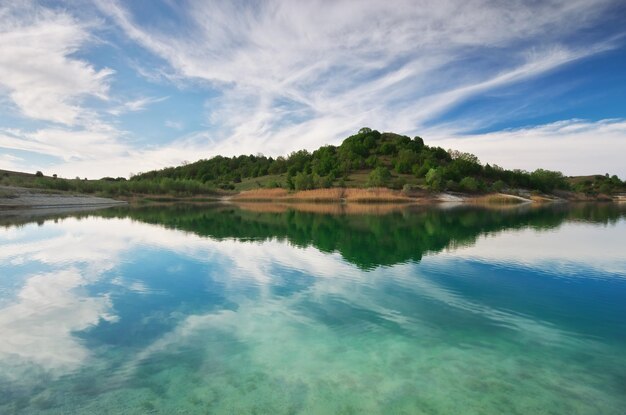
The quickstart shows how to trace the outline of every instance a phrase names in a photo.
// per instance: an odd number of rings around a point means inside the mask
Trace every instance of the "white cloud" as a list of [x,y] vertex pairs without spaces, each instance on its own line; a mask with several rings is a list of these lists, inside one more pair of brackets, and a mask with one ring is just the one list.
[[622,255],[626,232],[626,221],[622,220],[611,226],[601,227],[596,224],[571,222],[560,226],[558,232],[544,232],[531,229],[525,229],[500,233],[493,235],[482,235],[473,245],[456,247],[452,253],[441,253],[431,260],[445,262],[452,258],[484,261],[490,264],[498,264],[508,267],[520,267],[540,269],[544,272],[567,273],[580,268],[598,270],[600,274],[608,274],[618,278],[626,278],[626,258]]
[[[88,363],[90,352],[76,334],[103,321],[116,321],[117,317],[109,294],[92,295],[87,287],[101,282],[105,278],[112,278],[111,282],[132,291],[151,294],[150,280],[114,272],[127,255],[137,248],[168,251],[182,258],[172,263],[179,265],[187,260],[213,264],[216,271],[211,274],[220,285],[228,299],[240,305],[236,313],[228,312],[186,318],[173,330],[142,351],[121,370],[125,372],[140,360],[181,340],[195,331],[210,327],[220,327],[241,336],[257,333],[257,318],[264,316],[275,322],[276,316],[288,316],[306,322],[306,318],[293,313],[302,297],[297,294],[277,299],[271,289],[276,283],[277,267],[316,276],[305,289],[305,297],[322,302],[328,299],[340,300],[355,307],[370,310],[395,323],[410,328],[414,324],[385,301],[385,286],[393,283],[414,294],[521,330],[535,341],[562,338],[563,333],[549,324],[524,317],[454,293],[422,273],[423,266],[447,266],[449,253],[425,257],[421,266],[410,263],[363,272],[347,262],[337,253],[324,253],[313,247],[302,248],[289,245],[283,241],[245,242],[229,239],[219,241],[178,230],[142,223],[129,219],[69,218],[56,222],[47,222],[45,236],[36,224],[0,231],[3,248],[0,252],[0,260],[9,267],[19,265],[24,269],[36,262],[37,267],[55,271],[26,276],[23,286],[0,305],[0,363],[4,366],[20,363],[32,363],[58,375]],[[625,236],[625,221],[620,221],[615,226],[604,229],[581,223],[565,223],[559,229],[559,248],[554,250],[553,233],[530,230],[500,233],[481,237],[474,246],[456,248],[453,257],[545,269],[547,263],[573,269],[598,270],[624,277],[624,262],[619,255]],[[258,287],[261,298],[250,302],[241,287]],[[516,252],[502,248],[512,243],[519,248]],[[2,372],[5,376],[21,374],[13,370]]]
[[0,169],[9,170],[19,170],[21,166],[21,162],[25,161],[22,158],[10,155],[11,154],[0,154]]
[[[171,81],[175,86],[190,87],[206,93],[207,125],[188,125],[184,119],[156,120],[173,131],[196,128],[195,133],[152,146],[138,147],[142,130],[125,131],[118,117],[123,114],[149,110],[149,105],[164,100],[163,93],[129,92],[142,98],[128,100],[110,92],[110,69],[99,69],[78,54],[92,43],[94,28],[105,26],[80,20],[71,8],[50,10],[39,6],[5,7],[0,14],[0,88],[23,115],[49,122],[0,132],[0,147],[55,156],[60,162],[51,166],[23,165],[21,170],[46,169],[68,177],[121,176],[220,154],[258,153],[277,155],[303,148],[314,149],[325,143],[335,143],[363,126],[431,138],[425,126],[463,101],[486,92],[537,77],[569,63],[616,47],[614,38],[572,36],[597,25],[612,1],[554,0],[531,5],[521,0],[500,5],[486,0],[401,2],[361,1],[357,8],[352,1],[312,1],[305,4],[275,0],[254,6],[229,2],[185,2],[168,4],[172,12],[144,26],[127,3],[95,0],[100,13],[165,65],[151,67],[150,74],[158,73],[158,82]],[[108,99],[104,108],[88,107],[84,97]],[[146,71],[136,64],[138,56],[129,56],[129,67],[144,75]],[[0,167],[20,168],[19,164],[0,157]],[[489,159],[507,165],[500,153]],[[622,147],[617,144],[608,151],[613,154]],[[117,48],[118,37],[107,39]],[[439,130],[432,137],[443,138]]]
[[145,97],[137,99],[128,101],[119,106],[109,110],[108,112],[113,115],[120,115],[129,112],[136,112],[145,110],[149,106],[153,104],[165,101],[169,97]]
[[185,31],[172,31],[170,25],[144,27],[136,22],[133,15],[119,3],[99,2],[101,10],[115,21],[129,37],[169,63],[178,77],[206,81],[222,93],[208,102],[210,121],[222,132],[211,137],[221,144],[213,148],[232,154],[231,150],[244,148],[271,154],[284,153],[304,147],[311,149],[328,142],[334,142],[364,125],[406,133],[419,133],[425,123],[466,99],[486,91],[540,75],[569,62],[615,47],[610,40],[587,42],[583,45],[568,45],[565,39],[574,32],[594,24],[610,1],[553,1],[530,5],[520,1],[500,5],[480,0],[471,2],[441,1],[383,3],[376,1],[359,2],[358,8],[348,1],[314,1],[303,4],[284,1],[270,1],[253,8],[233,3],[184,3],[174,14],[187,27]]
[[[430,144],[470,152],[477,155],[483,163],[497,164],[510,169],[518,168],[531,171],[540,168],[562,171],[565,175],[616,174],[624,179],[626,175],[622,154],[626,154],[626,120],[605,120],[595,121],[569,120],[549,124],[482,134],[466,135],[455,130],[425,129],[423,135]],[[64,161],[44,168],[48,171],[53,171],[64,177],[84,176],[87,170],[90,178],[109,176],[119,176],[146,171],[218,154],[231,155],[246,153],[282,154],[280,140],[234,137],[216,142],[205,133],[181,138],[163,146],[145,149],[134,149],[121,143],[117,134],[102,132],[66,132],[62,130],[44,130],[18,138],[0,130],[0,146],[56,155]],[[299,144],[293,149],[317,146],[319,138],[324,136],[324,127],[340,130],[343,126],[340,119],[332,119],[321,124],[312,121],[296,125],[276,135],[285,139],[291,134],[300,136]],[[0,168],[20,170],[19,164],[0,157]],[[56,145],[48,144],[50,138],[58,138]],[[42,168],[34,165],[30,170]]]
[[30,277],[19,293],[16,302],[0,310],[0,330],[3,334],[0,344],[0,359],[4,363],[15,364],[19,361],[34,363],[54,372],[63,372],[77,368],[88,358],[89,352],[72,333],[85,329],[98,323],[101,319],[115,320],[109,313],[111,306],[110,300],[106,296],[96,297],[85,296],[76,292],[78,288],[85,285],[87,281],[77,269],[70,268],[62,271]]
[[182,130],[184,127],[183,123],[181,122],[170,120],[166,120],[164,124],[166,127],[177,130]]
[[93,125],[88,128],[75,130],[61,127],[57,128],[53,127],[36,130],[31,132],[13,129],[9,130],[0,130],[0,147],[45,154],[59,158],[66,162],[86,160],[90,161],[99,160],[119,155],[127,151],[128,147],[118,141],[121,133],[106,125]]
[[114,72],[107,68],[97,70],[89,62],[76,58],[73,54],[90,41],[88,26],[63,11],[54,11],[26,4],[2,8],[0,15],[0,87],[4,89],[21,114],[30,118],[49,121],[69,125],[77,124],[84,115],[80,106],[81,99],[87,96],[93,96],[104,100],[108,99],[108,77]]

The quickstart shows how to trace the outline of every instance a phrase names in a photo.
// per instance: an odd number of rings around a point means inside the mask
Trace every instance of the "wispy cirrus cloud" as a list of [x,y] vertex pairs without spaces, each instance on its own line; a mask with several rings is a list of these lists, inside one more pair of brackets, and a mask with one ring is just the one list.
[[120,105],[107,111],[111,114],[117,116],[125,113],[143,111],[147,109],[150,105],[165,101],[169,97],[144,97],[136,99],[127,101]]
[[350,2],[312,1],[305,5],[282,1],[271,1],[253,6],[229,2],[185,3],[172,14],[186,30],[179,32],[169,29],[175,25],[147,26],[138,23],[133,12],[117,2],[97,2],[101,8],[130,38],[166,61],[177,77],[203,81],[221,92],[218,97],[208,101],[212,123],[221,131],[213,137],[236,142],[252,137],[284,152],[305,146],[310,148],[339,138],[365,124],[382,129],[411,133],[419,131],[426,123],[472,96],[543,74],[560,66],[614,47],[610,39],[589,39],[579,44],[567,40],[572,33],[593,25],[613,2],[607,1],[553,1],[535,4],[519,1],[500,5],[480,0],[471,2],[437,1],[384,3],[373,1],[360,2],[357,8]]
[[29,152],[42,154],[58,158],[64,163],[69,163],[81,161],[90,162],[97,162],[104,159],[126,153],[131,148],[118,141],[122,133],[106,125],[100,125],[78,130],[74,130],[62,127],[52,127],[28,131],[17,129],[0,129],[0,147]]
[[109,85],[108,80],[114,71],[108,68],[97,69],[87,61],[73,56],[77,51],[91,40],[89,24],[79,20],[67,12],[36,7],[27,2],[2,7],[0,14],[0,88],[4,89],[20,114],[29,118],[68,125],[80,124],[83,113],[80,105],[83,98],[90,96],[104,100],[108,99]]
[[[0,5],[0,107],[31,122],[0,125],[0,148],[53,156],[58,161],[41,166],[30,163],[24,170],[52,169],[60,174],[87,176],[122,175],[220,154],[260,153],[275,155],[336,142],[363,126],[434,139],[462,138],[497,121],[502,126],[515,117],[512,103],[522,100],[532,107],[533,101],[521,92],[535,80],[580,61],[623,46],[624,29],[604,28],[609,17],[622,9],[615,0],[556,0],[534,3],[519,0],[502,4],[485,0],[362,2],[314,0],[305,4],[279,0],[263,2],[157,2],[149,7],[118,1],[94,0],[90,3],[72,3],[59,7],[51,3],[30,2],[23,5]],[[469,118],[450,115],[466,102],[502,91],[510,95],[502,101],[507,111],[496,106],[489,115],[473,112]],[[194,93],[205,103],[175,111]],[[505,130],[498,138],[509,144],[517,131]],[[608,140],[611,155],[622,149],[617,140]],[[537,140],[548,139],[541,126],[534,126]],[[92,53],[94,44],[110,46],[106,53]],[[495,161],[506,165],[506,154],[491,153]],[[536,159],[517,159],[523,168],[530,168]],[[481,154],[480,137],[472,136],[477,146],[468,149]],[[0,166],[15,167],[7,158],[0,158]],[[578,170],[571,163],[563,168],[566,173]],[[600,129],[605,121],[594,121],[592,127]],[[595,120],[616,116],[612,114],[590,117]],[[187,116],[193,111],[199,113],[193,120]],[[553,162],[543,167],[557,168]]]

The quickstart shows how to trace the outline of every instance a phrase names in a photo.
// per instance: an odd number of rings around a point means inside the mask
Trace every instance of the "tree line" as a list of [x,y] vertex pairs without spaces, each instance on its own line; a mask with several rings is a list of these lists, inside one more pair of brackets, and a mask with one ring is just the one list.
[[581,178],[567,178],[561,172],[542,169],[531,171],[505,169],[494,164],[484,164],[473,154],[426,145],[421,137],[378,132],[369,128],[363,128],[346,139],[339,146],[329,145],[323,146],[312,152],[305,150],[295,151],[286,156],[268,157],[261,154],[230,157],[219,156],[195,162],[134,175],[130,179],[106,177],[98,180],[64,179],[55,176],[48,177],[39,172],[34,176],[21,175],[9,176],[7,172],[0,179],[0,184],[45,188],[84,193],[96,193],[108,196],[130,196],[136,194],[156,194],[177,196],[210,195],[225,190],[242,189],[243,181],[254,182],[259,187],[280,187],[292,190],[303,190],[334,187],[384,187],[407,190],[422,189],[433,191],[457,191],[469,193],[494,192],[514,192],[520,189],[548,193],[560,190],[574,191],[588,195],[611,194],[626,191],[626,184],[616,176],[600,175]]
[[434,191],[486,192],[520,188],[542,192],[552,192],[556,190],[576,190],[591,194],[603,192],[608,194],[623,190],[624,184],[616,175],[600,185],[575,186],[560,172],[541,169],[530,172],[522,170],[510,170],[489,164],[483,165],[474,154],[425,145],[423,138],[382,132],[363,127],[358,133],[347,138],[338,146],[326,145],[312,152],[305,150],[295,151],[285,157],[268,157],[261,154],[230,157],[219,156],[176,167],[170,167],[132,176],[131,181],[160,180],[166,178],[177,180],[192,180],[223,189],[233,189],[243,180],[272,175],[278,177],[265,185],[269,187],[282,187],[293,190],[302,190],[353,185],[348,182],[352,174],[367,171],[367,181],[358,184],[373,187],[407,188],[414,185]]

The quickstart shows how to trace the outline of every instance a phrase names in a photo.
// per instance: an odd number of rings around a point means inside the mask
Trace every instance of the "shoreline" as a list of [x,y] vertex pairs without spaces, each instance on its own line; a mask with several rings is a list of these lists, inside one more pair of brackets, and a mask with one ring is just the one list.
[[113,199],[88,195],[78,195],[60,192],[52,192],[40,189],[4,186],[0,186],[0,211],[7,211],[33,209],[61,209],[84,208],[97,208],[124,205],[128,202]]
[[407,192],[385,188],[364,189],[360,188],[339,188],[319,189],[291,192],[281,188],[246,191],[231,195],[180,197],[164,195],[135,195],[119,199],[115,199],[82,194],[74,194],[43,189],[0,186],[0,211],[43,209],[70,209],[77,208],[92,209],[125,205],[186,203],[209,204],[219,203],[240,205],[271,204],[296,206],[300,204],[361,205],[453,205],[457,204],[499,206],[518,206],[528,204],[584,202],[625,202],[624,194],[613,197],[591,197],[574,193],[566,193],[550,195],[534,195],[529,192],[520,192],[523,196],[504,193],[470,194],[447,192],[433,193],[422,190]]
[[503,193],[469,194],[457,192],[442,192],[434,193],[419,189],[406,192],[385,188],[339,188],[319,189],[290,192],[280,189],[262,189],[243,192],[221,199],[236,204],[259,203],[271,203],[288,204],[311,203],[352,204],[412,204],[425,205],[448,204],[452,203],[469,204],[517,205],[531,203],[567,202],[573,200],[553,195],[533,195],[529,193],[522,196]]

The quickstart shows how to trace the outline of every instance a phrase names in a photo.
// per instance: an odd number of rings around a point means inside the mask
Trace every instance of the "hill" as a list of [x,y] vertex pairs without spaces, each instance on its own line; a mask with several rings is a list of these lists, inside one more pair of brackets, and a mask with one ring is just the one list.
[[272,158],[261,155],[243,155],[235,157],[219,156],[176,167],[143,173],[133,177],[131,181],[150,181],[166,179],[198,181],[223,190],[245,190],[277,187],[292,190],[305,190],[334,187],[386,187],[394,189],[420,188],[435,191],[458,191],[470,193],[524,189],[547,193],[558,191],[574,191],[588,195],[609,194],[624,191],[624,183],[616,176],[593,176],[582,178],[568,178],[559,172],[541,169],[530,172],[519,170],[507,170],[495,165],[483,164],[472,154],[425,145],[421,137],[410,137],[393,133],[382,133],[364,127],[356,134],[345,139],[340,146],[326,145],[312,152],[304,150],[296,151],[285,157]]
[[312,152],[302,150],[274,158],[262,155],[218,156],[182,165],[138,174],[129,179],[106,177],[99,180],[66,179],[47,176],[40,172],[34,174],[0,171],[0,185],[30,187],[125,198],[141,195],[152,195],[180,197],[204,196],[213,197],[245,191],[282,188],[287,192],[329,188],[384,188],[395,189],[396,193],[386,197],[398,198],[400,189],[404,195],[414,195],[418,192],[436,192],[447,191],[469,193],[503,192],[527,197],[532,193],[557,194],[570,198],[609,198],[626,191],[626,184],[616,176],[602,175],[579,177],[566,177],[560,172],[542,169],[531,172],[505,169],[493,164],[483,164],[472,154],[426,145],[420,136],[413,137],[363,128],[358,133],[346,138],[339,146],[326,145]]

